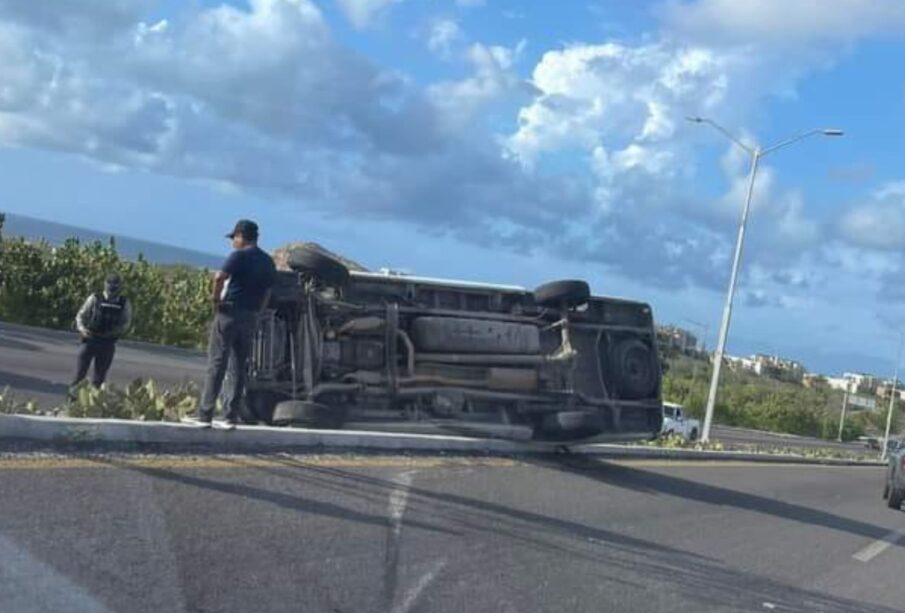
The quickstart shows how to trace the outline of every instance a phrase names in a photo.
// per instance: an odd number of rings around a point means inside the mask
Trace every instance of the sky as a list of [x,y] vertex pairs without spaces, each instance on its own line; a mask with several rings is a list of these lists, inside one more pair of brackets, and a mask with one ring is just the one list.
[[272,248],[294,240],[313,240],[374,268],[389,267],[426,275],[531,286],[559,278],[587,278],[595,293],[649,301],[659,322],[685,326],[715,344],[751,159],[710,125],[686,122],[686,116],[706,116],[751,146],[767,146],[816,127],[844,129],[844,138],[812,137],[763,157],[755,189],[728,349],[733,354],[763,352],[798,359],[814,372],[866,371],[892,374],[900,332],[905,331],[905,156],[905,3],[900,0],[834,0],[831,12],[823,0],[161,0],[0,0],[0,210],[224,255],[229,247],[222,234],[241,216],[260,222],[263,246]]

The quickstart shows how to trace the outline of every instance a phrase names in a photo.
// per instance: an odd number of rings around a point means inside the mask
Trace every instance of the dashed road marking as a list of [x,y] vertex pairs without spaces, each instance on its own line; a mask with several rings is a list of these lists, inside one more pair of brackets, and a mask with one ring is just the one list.
[[905,536],[902,532],[895,531],[888,534],[882,538],[872,543],[853,555],[853,558],[861,562],[868,562],[882,553],[888,548],[902,540]]
[[419,597],[426,587],[431,583],[446,564],[446,560],[441,560],[434,563],[433,567],[419,579],[413,587],[407,590],[402,601],[393,609],[393,613],[409,613]]
[[413,476],[413,471],[409,470],[401,473],[392,479],[395,486],[389,497],[388,506],[388,518],[389,522],[385,554],[384,573],[384,609],[390,610],[396,599],[399,577],[399,564],[401,553],[401,536],[403,520]]

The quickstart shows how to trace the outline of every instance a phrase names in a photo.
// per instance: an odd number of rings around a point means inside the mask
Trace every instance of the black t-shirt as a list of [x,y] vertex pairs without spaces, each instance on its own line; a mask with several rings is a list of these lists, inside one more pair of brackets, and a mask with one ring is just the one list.
[[226,260],[221,271],[228,275],[228,279],[223,301],[232,304],[236,309],[247,310],[258,310],[267,291],[274,285],[276,277],[276,270],[272,258],[265,252],[256,246],[252,246],[233,251]]

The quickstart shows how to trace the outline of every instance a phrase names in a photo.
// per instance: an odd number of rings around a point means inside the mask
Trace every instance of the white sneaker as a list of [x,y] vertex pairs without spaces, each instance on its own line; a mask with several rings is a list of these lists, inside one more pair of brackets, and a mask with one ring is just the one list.
[[184,417],[179,421],[185,424],[194,426],[200,429],[210,429],[212,426],[211,421],[202,420],[196,417]]
[[223,430],[230,431],[236,430],[237,426],[235,422],[224,420],[218,420],[214,422],[214,428]]

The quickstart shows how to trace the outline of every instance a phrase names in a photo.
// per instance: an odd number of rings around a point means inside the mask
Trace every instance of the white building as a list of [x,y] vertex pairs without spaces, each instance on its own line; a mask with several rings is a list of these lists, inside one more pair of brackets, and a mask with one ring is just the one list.
[[827,383],[831,389],[847,392],[851,394],[876,394],[878,390],[882,385],[892,383],[870,374],[862,373],[845,373],[840,377],[827,377]]
[[732,356],[724,356],[729,366],[735,370],[744,370],[760,376],[764,376],[792,382],[801,382],[805,373],[803,365],[797,361],[786,359],[780,357],[761,354],[756,354],[747,358]]

